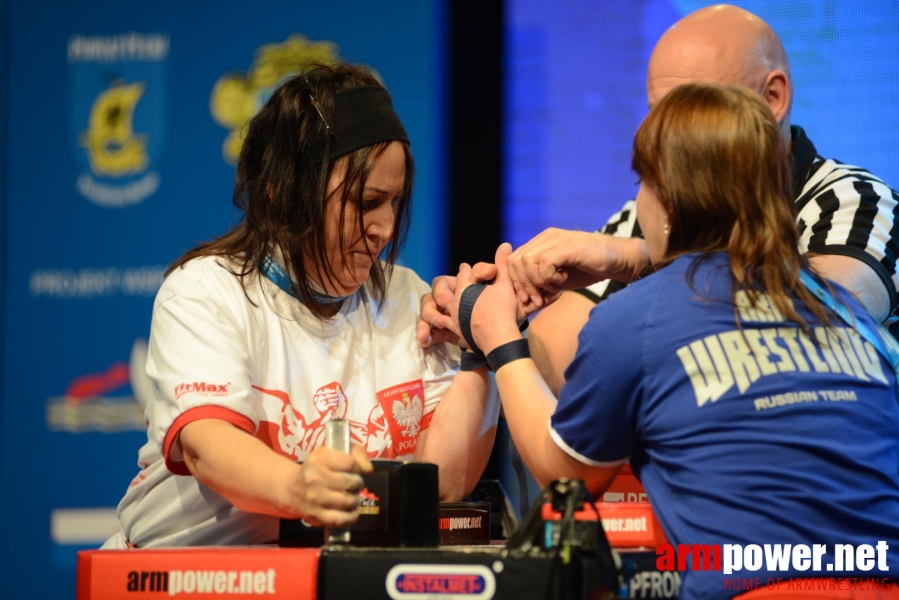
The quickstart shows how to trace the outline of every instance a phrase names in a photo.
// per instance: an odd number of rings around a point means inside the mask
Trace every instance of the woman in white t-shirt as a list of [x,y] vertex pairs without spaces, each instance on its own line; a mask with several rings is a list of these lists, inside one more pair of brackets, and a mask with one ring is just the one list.
[[[421,350],[415,335],[419,298],[430,289],[413,271],[394,265],[409,226],[413,165],[408,138],[385,89],[367,70],[351,65],[318,66],[282,83],[248,126],[238,164],[234,200],[244,217],[229,232],[184,254],[172,267],[155,300],[147,364],[152,389],[147,408],[148,441],[139,452],[139,471],[118,508],[122,530],[104,544],[108,548],[263,543],[277,541],[278,518],[301,518],[314,524],[343,528],[356,520],[361,473],[371,469],[370,458],[414,459],[438,463],[441,500],[461,500],[476,484],[490,455],[499,403],[489,400],[486,367],[459,371],[459,349],[441,344]],[[353,444],[351,455],[323,448],[324,425],[333,418],[349,419]]]

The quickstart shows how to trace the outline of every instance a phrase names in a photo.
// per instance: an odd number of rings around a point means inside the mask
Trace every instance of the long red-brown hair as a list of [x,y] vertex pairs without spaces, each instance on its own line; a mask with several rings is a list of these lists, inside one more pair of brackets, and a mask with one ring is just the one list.
[[757,292],[766,292],[782,315],[806,329],[808,325],[792,305],[791,297],[799,298],[823,323],[829,323],[830,312],[799,281],[800,268],[808,267],[807,258],[798,251],[799,235],[795,221],[795,208],[791,194],[791,175],[787,149],[782,133],[769,108],[759,96],[746,88],[711,84],[686,84],[674,88],[652,109],[640,127],[634,141],[632,167],[643,183],[653,190],[669,217],[670,229],[666,256],[657,267],[661,267],[683,254],[727,251],[736,289],[744,290],[754,306]]

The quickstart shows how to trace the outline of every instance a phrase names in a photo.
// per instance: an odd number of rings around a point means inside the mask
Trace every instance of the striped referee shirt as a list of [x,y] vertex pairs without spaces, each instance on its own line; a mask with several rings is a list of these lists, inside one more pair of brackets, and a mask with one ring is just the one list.
[[[899,250],[899,193],[887,186],[883,181],[864,169],[821,157],[801,127],[793,126],[791,152],[793,172],[793,192],[798,211],[797,223],[800,235],[800,252],[824,255],[845,255],[861,260],[878,274],[889,293],[891,313],[896,310],[899,284],[896,267]],[[635,200],[630,200],[610,218],[600,232],[622,238],[643,237],[636,219]],[[616,281],[606,280],[577,291],[595,302],[599,302],[627,285]]]

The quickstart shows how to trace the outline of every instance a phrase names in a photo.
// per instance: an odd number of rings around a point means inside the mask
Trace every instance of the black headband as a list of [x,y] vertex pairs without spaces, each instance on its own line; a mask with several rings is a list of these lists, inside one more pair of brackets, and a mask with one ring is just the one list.
[[378,86],[360,86],[345,90],[336,94],[333,126],[335,138],[332,143],[329,155],[329,161],[363,147],[382,142],[399,140],[409,143],[405,129],[392,107],[392,101],[386,89]]

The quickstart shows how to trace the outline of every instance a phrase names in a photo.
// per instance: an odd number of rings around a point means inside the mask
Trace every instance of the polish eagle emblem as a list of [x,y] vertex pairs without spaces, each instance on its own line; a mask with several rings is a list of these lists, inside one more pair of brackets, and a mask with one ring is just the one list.
[[395,421],[400,427],[403,427],[402,435],[409,437],[416,437],[420,430],[420,426],[423,413],[423,404],[421,398],[417,395],[410,399],[407,393],[403,393],[401,400],[395,400],[392,405],[392,414]]

